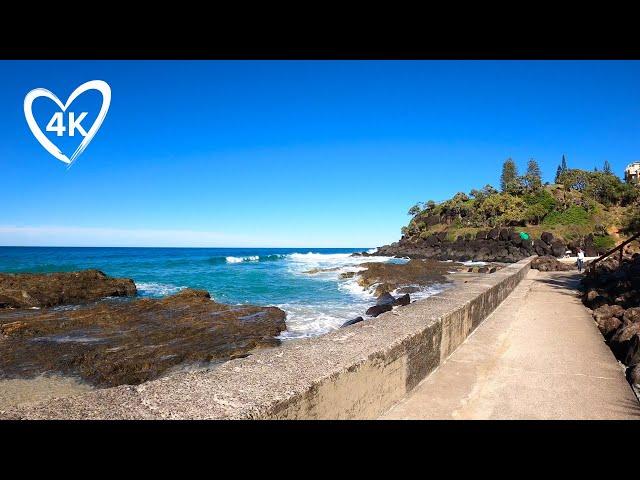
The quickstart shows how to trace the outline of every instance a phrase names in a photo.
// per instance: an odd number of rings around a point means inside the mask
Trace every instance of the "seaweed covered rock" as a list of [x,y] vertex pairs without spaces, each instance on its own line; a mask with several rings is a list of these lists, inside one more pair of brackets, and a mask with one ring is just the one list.
[[72,309],[24,310],[8,310],[0,314],[0,378],[27,378],[50,372],[77,376],[94,385],[102,387],[124,384],[137,384],[160,376],[171,368],[245,356],[256,348],[274,346],[280,342],[275,337],[285,329],[285,312],[278,308],[247,305],[227,305],[212,301],[207,291],[187,289],[177,294],[160,299],[108,300]]
[[0,274],[0,308],[39,308],[70,304],[79,304],[91,302],[107,297],[135,296],[137,292],[135,284],[131,279],[110,277],[98,270],[82,270],[84,271],[43,274],[26,273],[10,274]]

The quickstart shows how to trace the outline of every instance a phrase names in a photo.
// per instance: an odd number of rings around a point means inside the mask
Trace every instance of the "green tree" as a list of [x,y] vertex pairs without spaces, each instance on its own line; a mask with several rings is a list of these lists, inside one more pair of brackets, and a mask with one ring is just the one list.
[[584,170],[576,169],[568,169],[559,176],[556,182],[563,185],[566,190],[576,190],[580,192],[584,191],[588,184],[590,172]]
[[603,173],[611,175],[613,174],[610,163],[607,160],[604,161],[603,169]]
[[515,162],[509,157],[503,164],[502,169],[501,178],[500,176],[501,189],[503,193],[508,191],[508,189],[514,185],[517,181],[518,176],[517,169]]
[[532,191],[536,191],[540,189],[542,185],[541,173],[540,168],[536,160],[532,158],[528,161],[526,173],[524,177],[524,182],[527,190]]
[[412,216],[416,216],[418,214],[422,211],[422,206],[419,202],[414,205],[408,210],[408,215]]
[[521,225],[527,220],[525,215],[526,205],[523,199],[507,193],[502,194],[495,194],[486,198],[482,205],[478,206],[478,210],[487,223],[493,226],[514,225]]

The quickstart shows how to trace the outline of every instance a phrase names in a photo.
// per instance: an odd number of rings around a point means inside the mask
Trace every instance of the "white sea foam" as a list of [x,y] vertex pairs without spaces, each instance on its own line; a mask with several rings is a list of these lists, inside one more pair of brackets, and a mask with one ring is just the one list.
[[226,258],[226,262],[229,263],[235,263],[250,262],[259,261],[260,257],[258,256],[251,256],[241,257],[227,256]]
[[347,304],[333,303],[329,304],[325,304],[321,307],[317,305],[306,305],[295,303],[286,303],[277,306],[287,313],[286,323],[288,329],[282,333],[278,338],[285,339],[303,338],[320,335],[337,329],[346,321],[364,314],[365,307],[367,306],[357,302]]
[[461,262],[463,265],[468,266],[483,266],[487,265],[487,262],[481,261],[464,261],[466,262]]
[[174,294],[187,287],[182,286],[175,286],[170,284],[166,284],[151,282],[136,282],[136,287],[140,295],[144,296],[159,297]]

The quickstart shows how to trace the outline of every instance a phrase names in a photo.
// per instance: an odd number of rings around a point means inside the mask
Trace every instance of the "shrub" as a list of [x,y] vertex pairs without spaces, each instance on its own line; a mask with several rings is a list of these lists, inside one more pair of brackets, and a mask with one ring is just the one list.
[[549,213],[544,219],[542,223],[549,226],[558,225],[586,225],[590,223],[590,217],[588,212],[584,208],[577,206],[572,206],[562,212],[555,210]]
[[609,235],[602,236],[594,236],[594,246],[599,250],[608,250],[615,247],[616,243],[614,238]]

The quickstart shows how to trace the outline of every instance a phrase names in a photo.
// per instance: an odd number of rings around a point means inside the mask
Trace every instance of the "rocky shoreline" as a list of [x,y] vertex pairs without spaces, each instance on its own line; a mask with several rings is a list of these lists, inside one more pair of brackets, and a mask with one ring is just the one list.
[[4,308],[41,308],[72,304],[77,305],[99,300],[106,297],[131,297],[136,295],[137,291],[134,281],[127,278],[111,278],[99,270],[91,269],[75,272],[68,272],[44,274],[25,273],[17,274],[8,274],[0,273],[0,310]]
[[[491,274],[502,268],[503,264],[491,264],[480,266],[467,266],[458,262],[450,262],[419,258],[412,258],[406,264],[371,262],[360,264],[365,269],[357,272],[349,272],[348,278],[356,277],[359,285],[363,288],[372,292],[376,298],[376,303],[367,309],[363,315],[347,321],[341,327],[346,327],[377,316],[394,308],[409,305],[412,301],[411,294],[417,294],[427,287],[434,285],[441,285],[458,281],[466,282],[462,276],[456,276],[462,273],[476,275]],[[373,256],[377,254],[357,253],[353,256]]]
[[[513,263],[533,255],[561,257],[569,250],[576,253],[578,245],[570,242],[568,243],[556,237],[550,232],[543,232],[539,239],[523,239],[518,230],[511,228],[494,229],[480,231],[473,235],[469,234],[457,237],[454,241],[449,240],[445,231],[433,234],[424,238],[403,236],[399,241],[378,248],[374,255],[406,257],[411,258],[423,258],[441,260],[466,261],[473,260],[477,261]],[[581,244],[586,256],[597,256],[602,250],[595,247],[593,235],[588,235]]]
[[[159,299],[138,298],[135,283],[129,278],[112,278],[97,270],[85,270],[76,272],[43,274],[0,274],[0,381],[20,381],[48,378],[73,379],[94,388],[139,384],[179,369],[214,365],[220,362],[249,355],[257,349],[276,346],[280,343],[279,336],[286,328],[286,313],[279,308],[249,305],[228,305],[215,302],[206,291],[189,289]],[[361,316],[345,322],[347,326],[409,304],[426,288],[452,282],[451,274],[458,273],[477,275],[495,271],[500,266],[466,266],[460,263],[421,259],[413,259],[405,263],[365,262],[357,272],[348,272],[361,287],[374,293],[376,300]],[[306,273],[315,274],[321,270],[315,269]]]
[[257,348],[271,347],[279,344],[278,335],[286,329],[285,312],[279,308],[248,305],[227,305],[214,302],[206,291],[189,289],[160,299],[112,298],[119,296],[130,297],[136,294],[133,280],[112,278],[95,270],[78,272],[45,275],[25,274],[2,275],[0,298],[4,299],[0,313],[0,379],[22,379],[51,374],[76,377],[93,386],[102,387],[139,383],[158,377],[175,368],[206,364],[245,356]]
[[627,379],[640,397],[640,252],[627,252],[621,263],[618,258],[609,257],[597,264],[595,270],[583,278],[581,287],[583,291],[582,298],[584,304],[592,310],[593,317],[606,342],[618,360],[625,365]]

